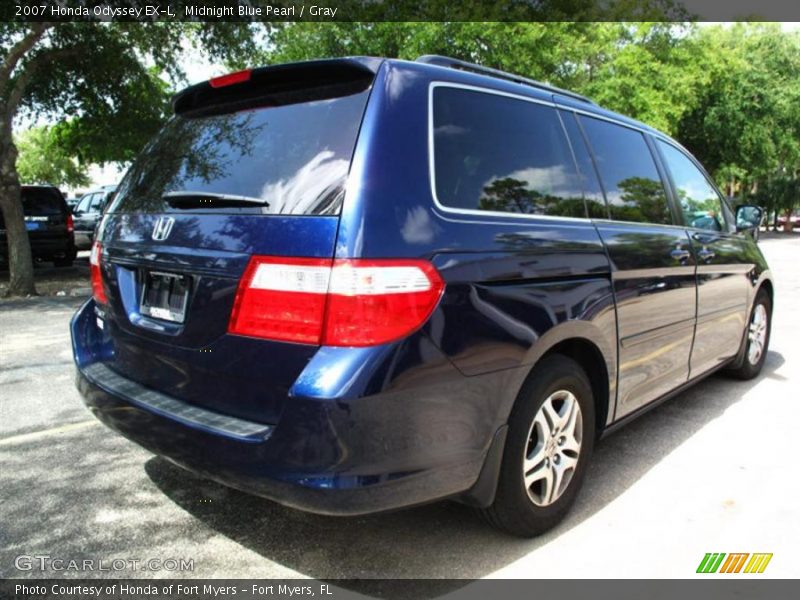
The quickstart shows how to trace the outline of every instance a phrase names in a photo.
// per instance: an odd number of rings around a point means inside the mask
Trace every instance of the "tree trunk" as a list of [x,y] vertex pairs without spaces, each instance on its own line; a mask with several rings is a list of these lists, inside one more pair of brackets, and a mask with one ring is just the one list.
[[5,224],[8,252],[8,262],[10,274],[10,278],[7,296],[24,296],[36,294],[33,271],[33,263],[30,243],[25,224],[23,209],[20,196],[20,185],[16,165],[17,151],[13,141],[8,140],[3,146],[3,152],[0,158],[0,204]]

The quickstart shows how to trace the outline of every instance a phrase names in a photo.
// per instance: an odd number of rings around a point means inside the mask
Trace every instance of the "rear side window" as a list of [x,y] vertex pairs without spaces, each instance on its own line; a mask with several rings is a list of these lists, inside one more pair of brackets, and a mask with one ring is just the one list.
[[447,208],[557,216],[586,217],[582,188],[564,132],[555,109],[523,100],[489,93],[438,86],[433,93],[433,124],[434,186],[438,201]]
[[368,91],[343,97],[196,117],[178,115],[172,118],[155,140],[146,147],[121,183],[110,210],[114,212],[154,212],[224,210],[236,212],[251,211],[261,214],[288,214],[293,215],[338,214]]
[[54,190],[41,188],[23,188],[21,192],[21,196],[24,214],[27,216],[51,216],[60,215],[66,212],[65,203],[59,193]]
[[641,222],[660,224],[672,224],[672,218],[663,184],[651,153],[642,133],[632,129],[594,118],[581,116],[580,120],[592,149],[599,174],[604,187],[611,218],[622,221]]

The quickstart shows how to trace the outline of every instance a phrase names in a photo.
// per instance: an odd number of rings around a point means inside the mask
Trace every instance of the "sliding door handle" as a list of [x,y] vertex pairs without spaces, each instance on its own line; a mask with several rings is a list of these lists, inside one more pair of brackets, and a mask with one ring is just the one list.
[[715,252],[704,247],[696,252],[699,259],[705,261],[709,261],[715,257]]
[[670,253],[671,257],[679,261],[683,261],[687,260],[690,256],[690,252],[688,250],[680,248],[674,248]]

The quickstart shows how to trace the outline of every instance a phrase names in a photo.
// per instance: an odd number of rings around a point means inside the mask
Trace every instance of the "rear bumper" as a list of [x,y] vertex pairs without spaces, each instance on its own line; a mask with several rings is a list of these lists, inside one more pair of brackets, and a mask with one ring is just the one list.
[[77,385],[87,407],[107,426],[140,445],[201,476],[309,512],[334,515],[357,515],[391,510],[464,494],[476,484],[497,426],[484,403],[483,410],[472,412],[465,388],[445,383],[453,395],[444,398],[439,390],[430,391],[435,397],[425,397],[418,388],[414,393],[387,393],[348,399],[325,399],[291,396],[278,423],[267,425],[234,418],[193,406],[142,388],[108,368],[114,352],[103,331],[95,325],[93,301],[89,301],[76,314],[71,325],[77,369]]

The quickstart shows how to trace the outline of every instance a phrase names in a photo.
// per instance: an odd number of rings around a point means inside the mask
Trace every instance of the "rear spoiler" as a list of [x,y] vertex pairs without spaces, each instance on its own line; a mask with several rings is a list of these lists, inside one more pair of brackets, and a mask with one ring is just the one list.
[[250,108],[276,106],[340,97],[360,92],[368,88],[372,83],[383,59],[367,57],[350,57],[338,59],[319,60],[268,66],[236,72],[193,85],[177,93],[171,101],[175,114],[190,117],[205,116],[233,112]]

